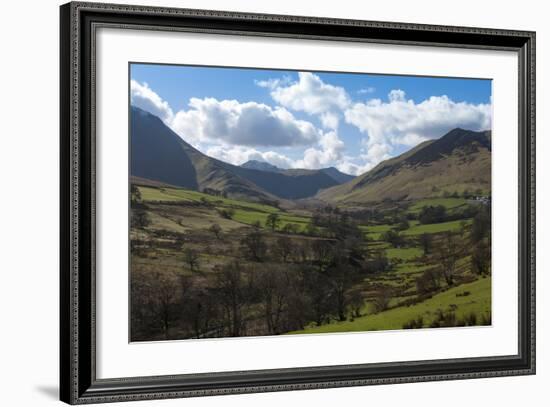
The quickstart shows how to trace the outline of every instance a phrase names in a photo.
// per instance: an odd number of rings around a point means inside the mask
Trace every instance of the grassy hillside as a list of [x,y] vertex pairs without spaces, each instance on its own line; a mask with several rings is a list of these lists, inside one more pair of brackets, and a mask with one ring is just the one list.
[[370,171],[347,183],[323,190],[316,196],[320,199],[329,202],[350,204],[381,201],[385,199],[398,200],[442,197],[446,194],[480,190],[483,195],[490,191],[491,169],[490,132],[471,132],[458,129],[449,133],[440,139],[423,143],[400,156],[383,162]]
[[[490,221],[489,206],[462,199],[429,199],[416,202],[382,203],[376,205],[375,214],[361,209],[307,206],[289,208],[210,194],[136,179],[131,188],[131,228],[132,340],[148,340],[334,332],[490,324],[490,252],[479,252],[487,245],[490,228],[481,215]],[[423,208],[439,204],[447,208],[446,217],[438,218],[438,223],[420,223]],[[485,270],[474,269],[474,254],[485,262]],[[169,303],[159,303],[156,299],[161,294]],[[472,236],[481,230],[485,231],[473,241]],[[239,299],[238,304],[231,304],[232,298]],[[230,310],[238,306],[238,315]]]
[[473,313],[480,322],[484,316],[488,319],[491,312],[491,281],[488,277],[471,282],[435,295],[431,298],[417,304],[409,306],[399,306],[386,311],[375,314],[357,318],[352,321],[335,322],[317,327],[309,327],[302,331],[291,332],[291,334],[340,332],[361,331],[391,330],[402,329],[404,324],[421,317],[423,321],[423,327],[429,327],[438,317],[438,311],[447,312],[454,312],[458,320],[464,319]]

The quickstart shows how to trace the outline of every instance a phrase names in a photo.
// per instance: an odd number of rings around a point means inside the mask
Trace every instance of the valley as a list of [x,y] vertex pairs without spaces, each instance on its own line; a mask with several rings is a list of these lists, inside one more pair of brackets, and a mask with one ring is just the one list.
[[237,166],[209,157],[191,146],[150,113],[132,107],[130,199],[131,341],[139,341],[428,328],[491,325],[491,133],[455,129],[434,140],[426,141],[356,177],[341,172],[332,167],[314,170],[281,168],[253,160]]

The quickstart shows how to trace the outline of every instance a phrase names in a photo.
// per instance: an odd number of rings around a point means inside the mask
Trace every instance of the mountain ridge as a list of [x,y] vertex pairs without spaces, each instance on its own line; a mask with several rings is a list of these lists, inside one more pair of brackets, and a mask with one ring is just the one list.
[[314,196],[318,191],[338,184],[333,178],[323,172],[291,173],[278,173],[244,168],[227,163],[205,155],[190,145],[164,124],[160,118],[137,107],[131,106],[131,134],[130,175],[177,186],[197,190],[213,190],[235,198],[267,202],[272,202],[281,199],[299,199]]
[[416,199],[437,196],[447,193],[452,193],[469,189],[473,190],[480,189],[484,191],[490,190],[491,166],[490,158],[491,150],[491,131],[478,132],[457,128],[450,131],[438,139],[424,141],[410,150],[398,156],[382,162],[369,171],[346,183],[320,191],[315,197],[327,202],[360,203],[381,201],[387,199]]

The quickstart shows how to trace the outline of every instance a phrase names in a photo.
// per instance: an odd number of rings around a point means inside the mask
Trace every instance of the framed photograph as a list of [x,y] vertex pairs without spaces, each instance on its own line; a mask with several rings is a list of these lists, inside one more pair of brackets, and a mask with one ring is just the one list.
[[503,30],[87,3],[61,5],[61,400],[71,404],[91,403],[516,375],[535,374],[535,33]]

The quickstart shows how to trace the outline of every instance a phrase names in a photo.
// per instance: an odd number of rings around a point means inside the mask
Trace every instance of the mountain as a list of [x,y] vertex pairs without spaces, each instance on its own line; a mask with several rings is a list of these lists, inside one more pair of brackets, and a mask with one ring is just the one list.
[[240,165],[243,168],[272,172],[279,173],[283,171],[283,170],[276,166],[268,163],[266,162],[255,160],[250,160]]
[[303,175],[313,174],[317,172],[321,172],[327,175],[339,184],[341,184],[349,181],[355,177],[351,175],[343,173],[333,167],[324,168],[316,170],[300,169],[283,169],[266,162],[255,160],[249,160],[240,166],[243,168],[272,172],[295,176],[300,174]]
[[132,176],[186,188],[203,191],[209,189],[224,193],[233,198],[265,202],[272,202],[278,199],[300,199],[314,196],[319,190],[337,185],[336,181],[324,172],[318,171],[278,173],[235,166],[207,156],[191,146],[169,128],[157,117],[132,105],[131,112],[131,157],[130,171]]
[[344,173],[340,171],[334,167],[327,167],[329,168],[324,168],[319,171],[321,171],[328,175],[340,184],[346,183],[346,182],[350,181],[355,178],[355,176]]
[[356,203],[376,202],[387,199],[402,200],[441,196],[445,191],[451,193],[468,189],[472,191],[479,189],[485,192],[490,191],[491,179],[491,131],[477,132],[456,128],[438,139],[426,141],[399,156],[382,162],[366,173],[344,184],[320,191],[316,198],[329,202]]

